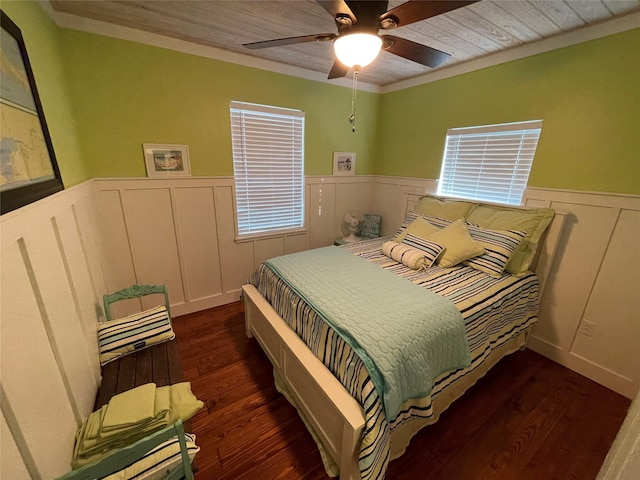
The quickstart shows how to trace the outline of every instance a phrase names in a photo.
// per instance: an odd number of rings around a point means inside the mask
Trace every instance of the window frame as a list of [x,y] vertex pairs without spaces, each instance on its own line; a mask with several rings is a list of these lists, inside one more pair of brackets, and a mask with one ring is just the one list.
[[[229,105],[232,151],[232,162],[234,170],[233,181],[233,197],[235,241],[239,243],[260,238],[272,238],[303,233],[307,232],[306,195],[306,180],[304,172],[305,145],[304,141],[305,131],[305,112],[301,110],[274,106],[235,101],[231,101]],[[238,162],[246,162],[248,158],[244,156],[237,160],[236,153],[238,149],[243,149],[236,143],[235,134],[246,135],[246,131],[236,132],[237,127],[233,116],[246,114],[260,116],[267,120],[270,115],[274,118],[288,118],[292,123],[299,122],[293,127],[300,130],[291,136],[294,144],[288,154],[291,156],[292,161],[296,161],[298,155],[300,163],[290,168],[293,175],[291,186],[296,189],[290,196],[292,207],[297,211],[292,215],[293,223],[298,219],[297,225],[283,228],[271,228],[264,230],[241,233],[242,216],[244,213],[239,210],[238,193],[239,185],[236,167]],[[249,191],[251,179],[246,174],[243,187]],[[247,208],[251,208],[250,201],[247,201]],[[298,200],[296,205],[296,195]]]
[[[514,206],[521,205],[527,185],[542,130],[542,119],[498,124],[453,128],[447,130],[437,189],[438,195],[467,200]],[[497,170],[501,167],[512,170],[508,181],[509,193],[495,194],[481,194],[481,190],[490,190],[490,182],[503,183],[506,175],[502,172],[488,174],[482,177],[482,170],[485,165],[487,170]],[[491,158],[491,154],[496,155],[496,149],[505,148],[505,141],[513,151],[518,136],[520,144],[516,153],[507,159],[511,164],[505,167]],[[467,157],[461,156],[459,150],[465,139],[468,147],[484,148],[482,152],[470,150],[464,153]],[[475,156],[481,165],[472,167],[474,171],[466,170],[470,173],[465,174],[465,163],[473,163],[471,157]],[[454,178],[443,178],[455,175],[456,168],[466,177],[460,179],[456,190]],[[466,194],[460,192],[466,189],[460,184],[464,182],[476,182],[476,186],[467,188]],[[497,141],[489,143],[482,147],[477,139],[491,140],[492,136]],[[491,160],[483,165],[483,160],[488,156]],[[462,164],[458,166],[449,164],[452,162]],[[510,140],[505,140],[504,136],[509,136]]]

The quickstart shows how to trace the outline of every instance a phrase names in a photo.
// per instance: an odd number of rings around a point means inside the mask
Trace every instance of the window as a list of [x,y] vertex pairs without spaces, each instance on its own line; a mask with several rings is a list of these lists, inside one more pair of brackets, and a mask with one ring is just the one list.
[[506,124],[448,129],[441,172],[437,190],[437,194],[469,199],[516,205],[520,205],[527,183],[542,125],[542,120]]
[[304,226],[304,111],[237,102],[231,102],[230,107],[238,236],[244,236],[271,233],[299,229]]

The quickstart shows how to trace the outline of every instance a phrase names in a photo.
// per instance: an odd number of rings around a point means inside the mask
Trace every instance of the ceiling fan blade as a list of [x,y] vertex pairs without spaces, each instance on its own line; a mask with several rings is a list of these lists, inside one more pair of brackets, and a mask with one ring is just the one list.
[[370,0],[361,1],[351,0],[346,0],[346,3],[356,17],[360,27],[371,27],[377,30],[379,17],[387,11],[388,5],[388,1]]
[[337,60],[336,60],[333,65],[329,73],[328,78],[329,79],[340,78],[345,77],[349,70],[349,68],[347,67]]
[[354,22],[356,21],[356,17],[351,10],[347,4],[342,0],[316,0],[316,2],[326,10],[335,19],[338,15],[348,17]]
[[449,54],[427,46],[402,38],[389,35],[381,35],[383,42],[383,49],[389,52],[404,58],[421,64],[433,68],[438,66],[445,62],[450,56]]
[[323,33],[319,34],[291,37],[277,39],[243,44],[244,47],[251,49],[257,49],[290,45],[309,42],[320,41],[327,41],[335,39],[338,35],[331,33]]
[[398,27],[405,26],[415,22],[430,18],[456,9],[474,3],[479,0],[463,1],[432,1],[410,0],[380,15],[379,22],[384,28],[384,19],[390,19],[394,20]]

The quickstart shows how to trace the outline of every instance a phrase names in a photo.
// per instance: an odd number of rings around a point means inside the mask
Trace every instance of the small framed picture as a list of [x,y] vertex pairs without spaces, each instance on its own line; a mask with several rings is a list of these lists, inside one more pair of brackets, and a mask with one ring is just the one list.
[[346,152],[334,152],[333,175],[355,175],[356,157],[356,153]]
[[186,176],[191,176],[188,146],[184,145],[160,144],[143,144],[144,153],[147,175],[149,177]]

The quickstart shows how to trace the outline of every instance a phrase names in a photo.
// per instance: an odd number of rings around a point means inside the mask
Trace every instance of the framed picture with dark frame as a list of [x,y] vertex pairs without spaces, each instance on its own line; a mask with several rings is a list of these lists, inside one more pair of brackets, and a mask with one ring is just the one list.
[[64,189],[51,140],[21,31],[18,27],[1,9],[1,30],[0,47],[3,60],[0,70],[0,128],[2,135],[0,146],[0,211],[4,214]]

